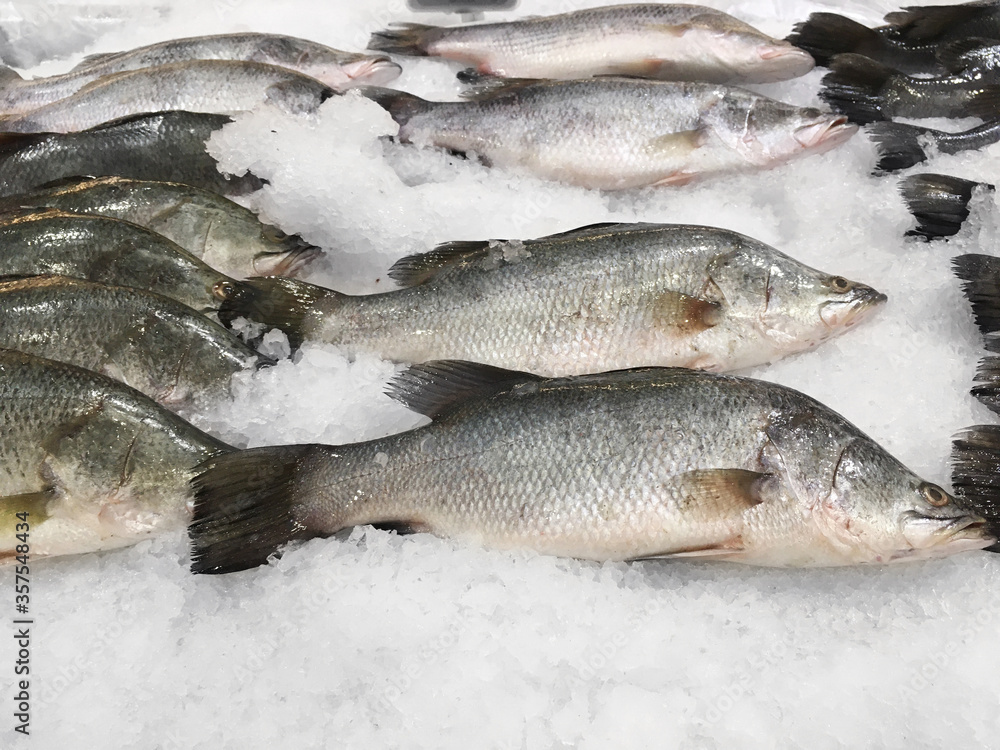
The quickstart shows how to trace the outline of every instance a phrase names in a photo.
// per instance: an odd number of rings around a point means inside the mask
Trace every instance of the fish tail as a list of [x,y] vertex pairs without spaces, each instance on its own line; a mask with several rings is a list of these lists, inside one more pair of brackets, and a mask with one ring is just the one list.
[[952,264],[955,275],[963,281],[963,290],[971,305],[977,326],[984,335],[1000,330],[1000,258],[981,254],[966,254],[954,258]]
[[995,119],[1000,111],[1000,85],[987,85],[979,88],[973,93],[965,106],[965,113],[969,116],[978,117],[984,120],[990,120]]
[[195,573],[224,573],[242,570],[263,564],[282,547],[293,540],[310,538],[316,535],[296,516],[295,487],[302,462],[315,446],[309,445],[292,445],[250,449],[216,456],[200,465],[192,482],[195,497],[193,519],[189,527],[192,559],[191,570]]
[[370,86],[363,86],[355,89],[362,95],[376,103],[388,112],[397,124],[404,125],[415,115],[427,110],[431,103],[414,95],[404,92],[386,88]]
[[293,351],[300,347],[306,335],[305,326],[315,304],[321,299],[340,296],[337,292],[290,278],[277,276],[265,277],[254,277],[232,283],[220,305],[218,315],[221,322],[230,327],[237,318],[243,318],[284,332],[288,336],[290,346]]
[[989,16],[994,10],[995,5],[991,2],[968,2],[952,6],[945,5],[929,6],[911,6],[885,15],[885,21],[892,27],[892,37],[905,44],[914,45],[936,41],[942,35],[958,24],[970,22],[981,16]]
[[[996,413],[1000,413],[1000,357],[994,356],[988,356],[980,360],[974,380],[977,384],[971,390],[971,394],[987,407]],[[987,337],[988,341],[987,348],[995,350],[999,341],[994,333]]]
[[900,181],[899,189],[910,212],[918,221],[917,229],[908,231],[907,236],[921,236],[927,239],[951,236],[958,232],[970,213],[968,206],[975,188],[981,185],[993,191],[993,186],[946,175],[934,174],[919,174],[908,176]]
[[[951,459],[952,467],[952,482],[954,493],[960,503],[987,519],[990,533],[996,536],[1000,530],[1000,425],[980,425],[968,428],[958,435],[953,442]],[[1000,552],[1000,542],[984,549],[991,552]]]
[[891,76],[897,73],[890,68],[858,54],[842,54],[833,58],[829,65],[831,71],[821,81],[823,88],[820,95],[834,110],[846,114],[852,122],[863,124],[888,119],[882,111],[886,103],[882,90]]
[[883,49],[883,42],[877,31],[836,13],[811,13],[807,21],[796,24],[792,33],[785,39],[790,43],[810,53],[818,65],[827,66],[834,56],[844,53],[854,53],[874,56]]
[[368,44],[368,49],[409,56],[427,56],[429,45],[443,37],[447,29],[435,26],[415,23],[398,23],[387,29],[373,33]]
[[926,137],[928,133],[927,129],[901,123],[885,121],[871,123],[865,131],[875,145],[879,157],[874,174],[883,174],[908,168],[926,160],[927,155],[921,143],[922,137]]

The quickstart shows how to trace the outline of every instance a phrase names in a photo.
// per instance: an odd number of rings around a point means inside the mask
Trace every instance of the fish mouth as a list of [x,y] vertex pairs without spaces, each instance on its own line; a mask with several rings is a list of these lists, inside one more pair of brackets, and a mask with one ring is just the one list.
[[849,123],[846,115],[838,115],[830,114],[821,117],[811,123],[797,128],[793,134],[794,139],[805,149],[819,153],[829,150],[845,142],[858,131],[859,126]]
[[965,511],[959,516],[941,518],[924,515],[914,510],[905,514],[903,518],[904,524],[903,536],[917,554],[932,555],[944,549],[943,554],[951,554],[958,551],[980,549],[990,546],[997,541],[997,536],[985,518]]
[[827,301],[820,307],[820,318],[827,327],[832,329],[844,327],[850,327],[867,317],[887,301],[887,296],[870,287],[859,285],[853,289],[847,298]]
[[274,253],[263,253],[254,257],[252,264],[255,275],[274,276],[296,276],[307,266],[324,253],[321,248],[307,242],[297,235],[290,236],[288,241],[294,241],[294,246],[290,250]]
[[758,55],[765,64],[767,74],[758,81],[762,83],[773,82],[799,77],[811,71],[815,66],[815,61],[809,53],[790,44],[768,44],[758,48]]
[[340,88],[362,85],[371,85],[378,86],[383,85],[397,78],[402,73],[402,67],[384,55],[362,59],[344,66],[344,71],[348,77],[348,82],[340,84]]

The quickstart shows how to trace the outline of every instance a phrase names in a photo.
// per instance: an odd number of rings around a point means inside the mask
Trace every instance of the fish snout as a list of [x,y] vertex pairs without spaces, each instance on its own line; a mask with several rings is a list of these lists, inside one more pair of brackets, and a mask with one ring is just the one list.
[[258,254],[253,260],[254,274],[268,276],[274,275],[283,276],[295,276],[322,254],[322,248],[307,242],[298,235],[290,235],[285,241],[286,250],[281,252]]
[[934,547],[949,546],[949,555],[957,547],[964,549],[980,549],[995,543],[997,538],[986,519],[973,513],[955,508],[953,512],[940,516],[930,516],[917,511],[907,511],[901,519],[903,535],[909,545],[916,550],[924,550]]
[[887,296],[871,287],[861,284],[857,284],[843,297],[825,302],[820,309],[820,318],[830,328],[850,327],[866,317],[888,300]]
[[807,52],[788,43],[779,42],[760,46],[757,51],[766,68],[772,74],[768,79],[760,82],[768,82],[784,80],[799,77],[806,74],[814,68],[815,62],[812,56]]
[[793,134],[794,139],[805,149],[817,152],[822,152],[833,148],[848,140],[858,129],[858,125],[850,124],[846,115],[824,114],[815,120],[796,129]]
[[356,61],[344,66],[344,70],[350,80],[341,87],[365,85],[381,86],[397,78],[402,72],[401,66],[385,56],[377,56]]

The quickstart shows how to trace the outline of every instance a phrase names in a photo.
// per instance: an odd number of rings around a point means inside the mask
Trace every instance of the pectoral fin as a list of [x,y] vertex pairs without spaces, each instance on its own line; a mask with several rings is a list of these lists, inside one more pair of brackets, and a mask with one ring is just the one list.
[[655,326],[674,331],[679,336],[693,336],[717,325],[722,322],[723,312],[720,304],[673,291],[665,291],[659,295],[654,304],[653,317]]
[[734,469],[719,469],[697,470],[686,472],[678,477],[681,496],[679,503],[681,511],[696,511],[715,517],[730,515],[741,515],[744,511],[761,503],[760,484],[768,475],[751,471],[732,468]]
[[645,146],[645,151],[652,157],[660,159],[682,159],[703,145],[705,141],[706,134],[703,128],[696,129],[666,134],[650,139]]

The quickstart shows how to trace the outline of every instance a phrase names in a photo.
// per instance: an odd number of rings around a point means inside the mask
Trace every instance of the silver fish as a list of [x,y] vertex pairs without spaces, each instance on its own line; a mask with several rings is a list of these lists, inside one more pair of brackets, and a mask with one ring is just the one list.
[[260,188],[262,183],[255,175],[228,176],[219,172],[215,159],[206,152],[205,143],[212,133],[232,120],[227,116],[175,111],[146,114],[111,122],[79,133],[61,134],[18,134],[0,133],[0,196],[18,194],[60,179],[82,175],[118,175],[137,179],[174,181],[196,186],[225,195],[241,195]]
[[254,213],[214,192],[179,183],[136,180],[118,177],[72,178],[33,192],[0,200],[0,210],[24,207],[48,207],[74,213],[95,214],[119,219],[143,226],[173,241],[214,268],[236,278],[258,275],[296,275],[321,253],[320,248],[305,242],[299,235],[288,235],[276,227],[261,223]]
[[922,480],[839,415],[798,391],[770,383],[679,369],[646,369],[553,380],[469,363],[438,362],[412,368],[391,384],[394,397],[435,420],[423,428],[359,444],[280,446],[241,451],[208,459],[195,479],[196,499],[191,531],[194,572],[221,573],[260,565],[290,540],[330,535],[355,525],[374,524],[458,538],[491,547],[596,560],[625,560],[658,557],[698,557],[772,566],[834,566],[924,559],[985,547],[996,540],[984,530],[985,519],[959,506],[942,488]]
[[398,137],[404,142],[475,154],[490,165],[519,168],[539,177],[599,189],[626,189],[652,185],[683,184],[706,174],[771,167],[792,158],[827,150],[847,140],[857,129],[844,117],[782,103],[742,89],[713,84],[660,82],[612,78],[561,82],[509,81],[474,90],[465,102],[430,102],[406,93],[366,86],[358,90],[384,107],[400,126]]
[[401,259],[388,274],[406,288],[377,295],[351,296],[282,278],[249,279],[223,301],[218,314],[223,322],[243,317],[283,329],[294,346],[306,339],[334,344],[353,352],[370,352],[396,361],[419,362],[435,359],[463,359],[554,376],[650,365],[674,365],[719,371],[750,367],[811,348],[851,327],[879,307],[887,298],[870,287],[813,270],[760,242],[729,230],[685,225],[604,224],[533,240],[447,243],[430,252]]
[[193,60],[232,60],[263,63],[291,69],[317,79],[334,89],[341,90],[361,84],[382,85],[399,76],[401,68],[386,57],[345,52],[311,41],[289,36],[248,32],[170,40],[123,52],[90,55],[73,70],[64,74],[26,80],[9,68],[0,68],[0,113],[26,113],[69,96],[88,84],[100,78],[125,71]]
[[84,369],[8,350],[0,350],[0,525],[0,562],[14,562],[17,554],[16,525],[26,519],[30,529],[30,559],[95,551],[131,545],[164,531],[183,527],[189,516],[192,494],[189,482],[192,467],[211,456],[231,448],[195,428],[128,386]]
[[0,130],[19,133],[54,132],[58,133],[77,132],[120,118],[167,110],[179,110],[202,113],[231,114],[249,110],[265,102],[272,103],[291,113],[312,112],[335,91],[317,80],[288,69],[266,64],[223,60],[195,60],[124,72],[101,78],[89,84],[70,96],[24,114],[0,116]]
[[271,359],[260,356],[226,329],[199,313],[171,299],[145,291],[61,277],[43,276],[0,282],[0,348],[12,349],[95,371],[129,385],[167,408],[190,407],[227,393],[232,375],[250,367],[274,364]]
[[674,4],[640,4],[603,7],[508,22],[444,28],[417,24],[400,24],[373,35],[368,48],[397,54],[435,56],[475,65],[480,73],[506,77],[575,79],[601,75],[628,75],[667,80],[691,80],[724,83],[758,83],[785,80],[806,74],[814,66],[812,56],[784,41],[778,40],[721,11],[701,6]]

